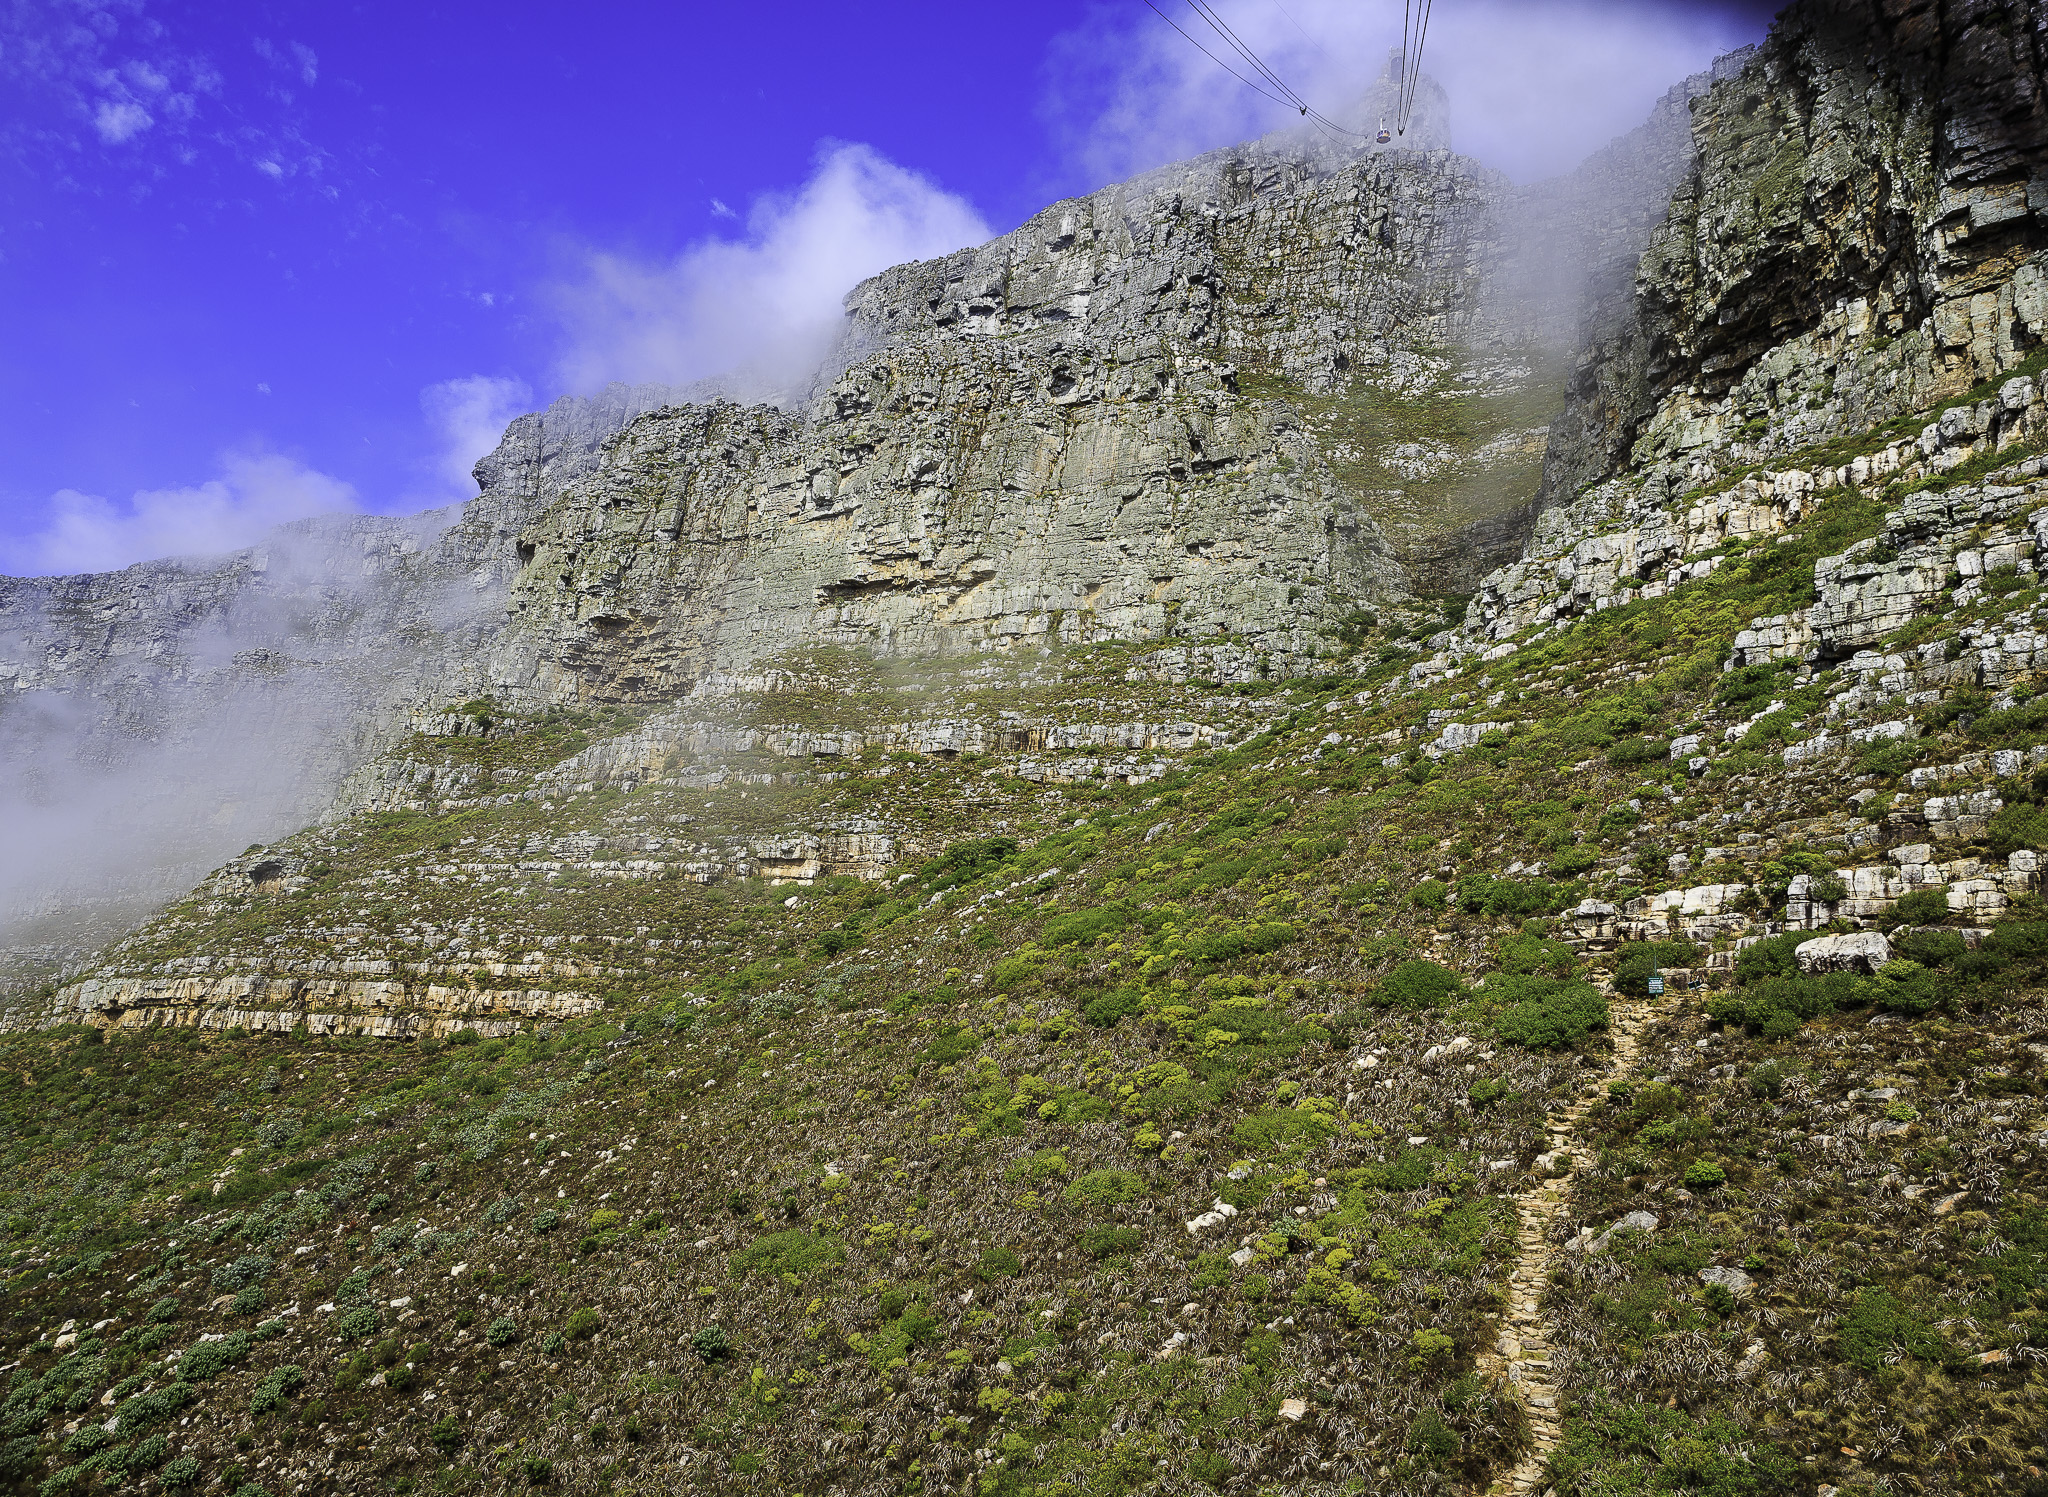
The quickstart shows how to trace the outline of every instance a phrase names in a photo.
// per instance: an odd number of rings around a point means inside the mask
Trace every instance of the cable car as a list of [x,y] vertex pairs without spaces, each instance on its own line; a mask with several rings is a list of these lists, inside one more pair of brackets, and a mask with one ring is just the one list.
[[1382,118],[1375,138],[1377,143],[1383,145],[1390,143],[1392,136]]

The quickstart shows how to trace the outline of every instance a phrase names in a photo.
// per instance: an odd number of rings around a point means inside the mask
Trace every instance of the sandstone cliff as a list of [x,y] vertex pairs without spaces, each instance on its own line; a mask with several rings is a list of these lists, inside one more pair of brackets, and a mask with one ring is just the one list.
[[1634,297],[1620,326],[1603,332],[1574,376],[1569,405],[1553,431],[1543,477],[1546,500],[1561,503],[1627,464],[1674,492],[1691,482],[1695,458],[1738,467],[1915,411],[2010,366],[2048,330],[2048,112],[2037,6],[1991,0],[1960,4],[1828,0],[1791,7],[1766,43],[1700,100],[1692,112],[1696,157],[1637,271]]

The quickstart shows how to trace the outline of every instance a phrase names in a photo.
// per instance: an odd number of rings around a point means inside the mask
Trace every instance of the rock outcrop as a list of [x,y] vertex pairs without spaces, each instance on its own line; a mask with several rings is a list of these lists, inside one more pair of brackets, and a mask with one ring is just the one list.
[[1580,366],[1545,460],[1545,502],[1566,502],[1625,463],[1676,493],[1697,456],[1715,451],[1733,466],[1879,424],[1996,374],[2048,332],[2048,124],[2038,6],[1987,1],[1942,7],[1863,0],[1811,0],[1789,8],[1762,47],[1717,69],[1715,85],[1692,107],[1696,160],[1639,266],[1629,312]]

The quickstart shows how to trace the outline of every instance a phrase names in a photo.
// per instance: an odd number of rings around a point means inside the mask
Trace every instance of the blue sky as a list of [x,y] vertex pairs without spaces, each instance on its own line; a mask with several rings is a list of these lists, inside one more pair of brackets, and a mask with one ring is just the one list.
[[[0,0],[0,570],[67,570],[232,544],[268,521],[327,508],[411,509],[473,493],[465,470],[511,414],[611,377],[671,378],[802,359],[838,298],[862,273],[1007,229],[1050,201],[1149,165],[1289,122],[1167,31],[1140,0],[1040,0],[1036,5],[600,3],[571,11],[510,0],[306,5],[140,0]],[[1459,146],[1525,181],[1561,169],[1642,117],[1656,93],[1724,49],[1760,35],[1767,6],[1574,0],[1439,0],[1428,65],[1450,88]],[[1223,7],[1246,35],[1332,112],[1364,86],[1399,33],[1400,6],[1353,0],[1234,0]]]

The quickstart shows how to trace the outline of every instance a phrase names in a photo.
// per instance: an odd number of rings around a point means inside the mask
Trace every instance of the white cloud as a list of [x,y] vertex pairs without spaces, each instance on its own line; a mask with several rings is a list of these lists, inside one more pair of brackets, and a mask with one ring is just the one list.
[[359,511],[361,505],[353,486],[277,454],[231,454],[224,460],[222,476],[194,487],[139,491],[126,505],[67,489],[51,497],[48,522],[40,532],[0,543],[0,568],[14,575],[57,575],[110,570],[155,557],[221,554],[250,544],[274,526],[316,514]]
[[703,239],[671,260],[650,262],[622,253],[590,252],[578,279],[554,292],[568,337],[560,372],[569,388],[589,392],[609,382],[682,384],[713,375],[734,375],[738,386],[766,395],[799,385],[827,352],[841,322],[843,295],[863,278],[896,263],[936,256],[987,238],[991,231],[969,203],[863,145],[836,143],[822,149],[812,178],[794,193],[763,196],[749,211],[744,239]]
[[[1472,0],[1433,11],[1422,66],[1448,90],[1455,148],[1524,182],[1558,174],[1644,120],[1657,96],[1722,53],[1761,36],[1755,18],[1721,6],[1635,0]],[[1079,166],[1095,180],[1106,180],[1301,122],[1294,114],[1257,97],[1144,8],[1101,12],[1055,45],[1047,107]],[[1348,118],[1401,41],[1400,12],[1347,0],[1291,0],[1284,12],[1269,0],[1216,0],[1217,11],[1245,42],[1323,113],[1359,129],[1374,123]],[[1220,53],[1224,48],[1190,10],[1171,8],[1174,18]]]
[[510,420],[533,407],[532,391],[519,379],[476,375],[437,383],[421,392],[421,407],[441,443],[441,452],[435,466],[436,476],[464,498],[477,492],[470,472],[478,460],[496,448]]
[[102,140],[109,144],[123,143],[151,127],[154,121],[151,115],[138,104],[131,101],[104,100],[98,105],[94,118],[95,127]]

